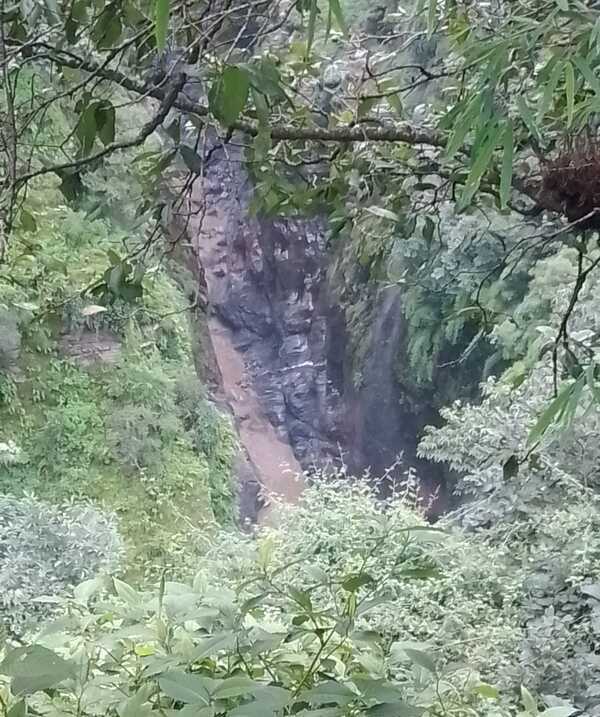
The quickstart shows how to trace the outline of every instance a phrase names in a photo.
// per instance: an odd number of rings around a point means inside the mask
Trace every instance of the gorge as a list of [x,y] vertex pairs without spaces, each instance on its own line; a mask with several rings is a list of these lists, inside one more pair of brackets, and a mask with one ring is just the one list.
[[208,296],[208,327],[216,368],[216,401],[226,404],[233,417],[242,448],[238,469],[242,518],[256,518],[256,494],[262,489],[293,501],[299,496],[301,472],[344,463],[352,475],[388,476],[397,483],[411,466],[417,469],[425,497],[432,502],[432,515],[446,503],[444,476],[416,457],[417,438],[424,424],[434,419],[434,408],[408,400],[406,387],[399,383],[397,365],[402,356],[405,331],[399,288],[383,283],[372,287],[371,323],[364,325],[366,350],[358,381],[349,342],[347,322],[332,268],[337,254],[328,243],[325,223],[316,218],[258,216],[251,210],[253,186],[243,166],[241,150],[234,145],[215,148],[202,176],[195,180],[192,198],[190,229],[195,256],[197,276]]

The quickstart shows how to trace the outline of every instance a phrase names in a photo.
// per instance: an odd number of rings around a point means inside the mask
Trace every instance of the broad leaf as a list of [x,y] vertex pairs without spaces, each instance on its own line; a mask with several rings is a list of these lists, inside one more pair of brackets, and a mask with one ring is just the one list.
[[22,229],[29,232],[33,232],[37,231],[37,224],[35,219],[29,211],[22,209],[20,213],[20,225]]
[[522,702],[526,712],[533,715],[537,715],[538,711],[537,702],[533,696],[525,686],[521,686],[521,694]]
[[581,586],[580,590],[582,594],[592,597],[599,601],[600,601],[600,583],[596,583],[594,584],[588,584]]
[[28,713],[27,706],[24,700],[21,700],[16,703],[9,709],[7,713],[7,717],[26,717],[27,713]]
[[423,651],[411,648],[405,648],[405,653],[413,663],[423,668],[432,674],[436,674],[436,667],[434,662],[430,655]]
[[210,694],[203,679],[195,675],[182,672],[169,672],[159,677],[159,685],[161,690],[168,696],[178,701],[190,704],[208,705],[210,701]]
[[299,697],[303,700],[318,705],[330,703],[345,705],[357,697],[357,695],[345,685],[335,681],[331,680],[322,683],[308,690],[301,693]]
[[53,687],[74,675],[73,665],[52,651],[39,645],[18,648],[9,652],[4,660],[0,665],[0,673],[12,678],[11,687],[14,695],[30,694]]
[[221,75],[215,81],[211,87],[209,94],[209,106],[212,113],[222,124],[228,127],[234,124],[245,107],[248,97],[250,86],[250,77],[248,71],[243,68],[234,65],[230,65],[225,67]]
[[212,696],[217,699],[221,699],[253,694],[262,686],[260,684],[244,676],[235,676],[223,680],[216,689],[212,692]]
[[558,706],[549,708],[540,713],[540,717],[568,717],[578,710],[574,707],[568,705],[566,706]]
[[369,584],[373,584],[374,580],[371,576],[365,573],[360,573],[345,579],[342,583],[342,587],[346,590],[350,592],[356,592],[359,588]]

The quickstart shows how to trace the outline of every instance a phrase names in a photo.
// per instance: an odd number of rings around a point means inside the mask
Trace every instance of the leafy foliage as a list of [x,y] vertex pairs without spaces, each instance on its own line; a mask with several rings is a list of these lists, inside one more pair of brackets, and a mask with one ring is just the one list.
[[[148,713],[165,709],[206,714],[345,714],[360,711],[376,715],[401,710],[411,714],[438,713],[439,709],[454,713],[482,702],[493,690],[468,673],[461,694],[446,686],[448,672],[440,671],[429,653],[390,642],[374,631],[366,632],[359,627],[371,609],[386,597],[385,581],[375,580],[369,570],[380,567],[372,549],[382,540],[404,543],[411,566],[422,551],[423,541],[412,547],[418,531],[386,525],[381,518],[373,523],[374,533],[364,544],[357,568],[348,574],[341,566],[332,566],[325,572],[298,559],[283,566],[272,562],[269,544],[264,543],[238,591],[214,586],[199,576],[191,583],[162,581],[157,591],[143,593],[116,579],[109,583],[110,595],[106,595],[103,580],[88,581],[77,589],[62,629],[30,646],[7,651],[0,670],[9,680],[14,702],[24,699],[32,710],[57,708],[68,714],[77,709],[81,714],[137,709]],[[415,578],[401,559],[386,566],[407,586]],[[309,581],[300,589],[288,582],[300,565],[312,573]],[[395,678],[390,670],[400,659],[402,679]]]
[[468,503],[457,512],[456,520],[477,535],[477,539],[502,555],[508,573],[520,576],[522,594],[520,612],[525,631],[518,661],[523,681],[534,689],[563,698],[574,698],[583,709],[594,711],[598,704],[597,626],[599,603],[594,597],[599,578],[600,552],[598,516],[598,487],[593,437],[598,429],[598,411],[594,403],[591,411],[575,404],[573,409],[576,415],[566,432],[555,426],[549,428],[542,441],[532,445],[528,438],[551,393],[552,369],[547,363],[540,366],[517,388],[490,380],[485,388],[483,402],[477,406],[456,404],[442,411],[447,424],[442,428],[429,430],[421,445],[422,454],[434,460],[446,462],[461,475],[457,489]]
[[[34,616],[38,618],[51,614],[56,607],[50,599],[64,593],[67,588],[72,587],[102,571],[110,572],[118,569],[122,556],[122,543],[113,517],[85,504],[53,505],[28,497],[18,499],[3,495],[0,499],[0,579],[2,586],[0,617],[4,626],[14,631],[22,631],[25,623]],[[48,602],[38,600],[43,596],[50,598]]]

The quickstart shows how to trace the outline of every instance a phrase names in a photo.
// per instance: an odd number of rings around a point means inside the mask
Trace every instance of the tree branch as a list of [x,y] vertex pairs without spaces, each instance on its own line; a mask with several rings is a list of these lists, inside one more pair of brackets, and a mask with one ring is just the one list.
[[145,124],[137,135],[130,140],[112,143],[92,155],[58,165],[43,168],[17,177],[15,186],[19,187],[36,177],[51,173],[81,168],[115,152],[141,145],[163,122],[174,105],[176,99],[187,79],[185,73],[180,73],[163,93],[162,101],[159,110],[151,120]]

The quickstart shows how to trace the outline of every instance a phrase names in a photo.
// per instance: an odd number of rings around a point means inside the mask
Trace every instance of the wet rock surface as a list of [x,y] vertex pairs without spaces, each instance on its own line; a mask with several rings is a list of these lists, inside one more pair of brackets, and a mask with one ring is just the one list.
[[[373,321],[367,330],[369,346],[360,384],[356,386],[350,367],[345,317],[329,285],[324,226],[318,220],[255,217],[250,210],[253,188],[236,151],[213,151],[204,176],[194,189],[195,235],[199,263],[206,276],[212,326],[218,343],[235,352],[242,365],[229,396],[240,434],[244,426],[257,421],[256,415],[243,415],[250,405],[250,414],[259,410],[276,435],[254,462],[251,457],[253,446],[245,449],[254,468],[254,482],[264,483],[264,453],[274,454],[266,473],[275,474],[282,455],[302,469],[339,461],[341,454],[351,470],[359,474],[369,467],[374,475],[383,473],[402,452],[408,464],[417,464],[426,479],[430,468],[415,461],[417,434],[428,416],[416,414],[397,379],[397,366],[404,339],[404,325],[398,291],[381,289],[374,297]],[[254,397],[251,406],[241,395],[250,391]],[[246,467],[241,481],[243,486],[251,480]],[[291,459],[282,447],[288,444],[293,452]],[[428,494],[436,487],[429,479]],[[256,442],[257,431],[248,439]]]

